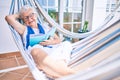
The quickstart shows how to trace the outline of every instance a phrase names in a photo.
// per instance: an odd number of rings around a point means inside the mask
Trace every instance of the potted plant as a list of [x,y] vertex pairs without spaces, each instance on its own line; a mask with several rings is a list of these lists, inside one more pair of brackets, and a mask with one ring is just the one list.
[[88,21],[85,21],[83,27],[80,31],[77,32],[82,33],[88,32]]

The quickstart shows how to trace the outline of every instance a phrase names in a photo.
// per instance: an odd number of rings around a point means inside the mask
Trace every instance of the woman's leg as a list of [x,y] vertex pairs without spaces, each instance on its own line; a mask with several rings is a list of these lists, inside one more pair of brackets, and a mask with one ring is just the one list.
[[75,73],[76,72],[66,66],[66,64],[63,60],[59,60],[57,61],[53,59],[49,56],[46,54],[46,52],[41,49],[37,48],[33,48],[35,49],[32,49],[31,53],[37,65],[38,67],[39,65],[39,69],[41,69],[48,74],[54,73],[54,76],[60,77],[63,76]]
[[48,76],[49,74],[49,77],[53,78],[53,77],[57,78],[55,77],[59,77],[61,76],[56,73],[52,71],[54,70],[51,70],[48,66],[44,64],[44,59],[48,56],[44,51],[39,48],[33,48],[31,51],[31,53],[36,64],[38,68],[38,69],[43,70]]
[[75,71],[74,71],[66,65],[65,61],[63,60],[55,60],[53,59],[49,56],[47,56],[44,60],[44,62],[49,68],[63,76],[64,76],[75,73]]

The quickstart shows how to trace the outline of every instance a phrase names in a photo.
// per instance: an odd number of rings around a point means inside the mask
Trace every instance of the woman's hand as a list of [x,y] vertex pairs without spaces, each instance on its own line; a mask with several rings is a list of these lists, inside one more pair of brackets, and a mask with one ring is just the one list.
[[40,46],[41,45],[45,46],[53,44],[54,40],[55,39],[51,38],[42,42],[40,42]]
[[49,38],[49,39],[39,43],[41,45],[45,46],[50,45],[59,44],[61,41],[59,37],[55,34],[55,35]]

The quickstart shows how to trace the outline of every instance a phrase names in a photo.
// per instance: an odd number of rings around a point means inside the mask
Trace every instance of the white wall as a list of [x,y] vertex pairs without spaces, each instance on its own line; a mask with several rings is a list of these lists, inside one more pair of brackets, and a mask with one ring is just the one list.
[[9,14],[10,4],[11,4],[11,0],[0,0],[0,54],[5,53],[18,51],[18,50],[11,35],[10,31],[8,27],[8,25],[5,20],[4,17],[5,19],[5,15]]
[[107,0],[94,0],[94,8],[93,12],[94,10],[93,15],[93,21],[91,22],[93,22],[92,26],[92,30],[95,30],[98,26],[99,28],[99,26],[104,20],[106,16],[106,4]]

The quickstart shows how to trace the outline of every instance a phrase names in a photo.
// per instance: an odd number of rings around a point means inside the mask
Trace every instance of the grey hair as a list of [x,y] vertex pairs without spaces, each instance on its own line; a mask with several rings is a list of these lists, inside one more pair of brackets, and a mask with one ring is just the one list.
[[19,12],[20,17],[22,18],[24,12],[28,10],[28,9],[32,9],[35,14],[36,12],[36,10],[32,7],[28,5],[24,5],[26,6],[22,6]]

